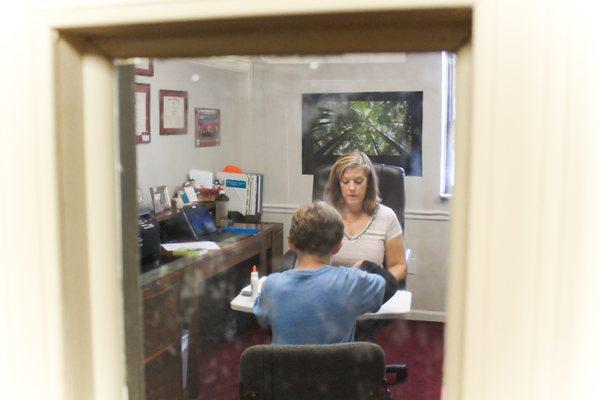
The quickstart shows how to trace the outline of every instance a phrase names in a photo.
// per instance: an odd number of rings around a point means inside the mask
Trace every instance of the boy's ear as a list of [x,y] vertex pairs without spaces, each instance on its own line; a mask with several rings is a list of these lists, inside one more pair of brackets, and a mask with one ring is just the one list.
[[289,247],[292,251],[297,252],[297,248],[296,247],[290,238],[288,236],[288,243]]
[[333,247],[332,248],[330,252],[331,256],[332,255],[336,254],[341,250],[342,244],[341,240],[338,244]]

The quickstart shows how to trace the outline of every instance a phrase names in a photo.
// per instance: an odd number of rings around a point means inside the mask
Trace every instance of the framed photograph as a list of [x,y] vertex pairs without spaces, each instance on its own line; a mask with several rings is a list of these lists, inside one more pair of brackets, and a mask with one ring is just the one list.
[[398,92],[317,93],[302,94],[302,174],[312,174],[314,169],[322,165],[333,164],[341,154],[354,150],[364,151],[373,162],[401,166],[409,176],[422,176],[422,141],[423,91],[405,91]]
[[203,147],[220,146],[220,109],[204,108],[195,108],[195,147]]
[[160,135],[183,134],[187,134],[188,122],[188,94],[186,91],[164,90],[159,90],[159,97],[160,123]]
[[153,59],[151,58],[135,58],[134,60],[135,70],[135,74],[138,75],[149,76],[153,76]]
[[155,187],[150,187],[150,191],[151,199],[155,213],[159,213],[171,209],[171,204],[169,194],[166,186],[159,186]]
[[135,83],[135,136],[136,144],[146,143],[150,143],[151,139],[150,124],[150,84]]

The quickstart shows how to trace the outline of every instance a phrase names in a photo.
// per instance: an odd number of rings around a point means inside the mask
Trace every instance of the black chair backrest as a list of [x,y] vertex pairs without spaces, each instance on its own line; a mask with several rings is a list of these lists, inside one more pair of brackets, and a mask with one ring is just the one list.
[[381,348],[374,343],[356,342],[354,343],[319,345],[259,345],[250,347],[242,354],[240,362],[240,400],[312,400],[317,399],[340,400],[362,400],[391,399],[390,393],[385,382],[385,356]]
[[[405,220],[404,216],[405,204],[406,203],[404,178],[405,176],[404,170],[400,167],[382,164],[374,164],[375,170],[379,179],[379,187],[380,195],[383,204],[394,210],[403,229]],[[328,180],[332,165],[320,166],[314,171],[313,190],[313,201],[319,199],[323,199],[324,188]]]

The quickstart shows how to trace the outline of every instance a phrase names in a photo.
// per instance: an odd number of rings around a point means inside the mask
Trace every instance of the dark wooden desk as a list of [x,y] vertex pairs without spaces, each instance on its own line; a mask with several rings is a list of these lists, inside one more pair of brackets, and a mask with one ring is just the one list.
[[[206,317],[207,311],[228,310],[229,302],[248,281],[250,272],[249,265],[255,263],[261,275],[268,274],[279,269],[281,265],[283,246],[283,226],[279,223],[264,223],[260,224],[238,224],[242,227],[257,227],[261,230],[255,235],[236,242],[225,241],[219,243],[220,249],[198,257],[186,257],[161,260],[165,264],[141,276],[141,286],[143,299],[144,331],[144,363],[147,400],[164,399],[180,400],[185,398],[194,399],[198,396],[198,369],[202,344],[206,341],[207,322]],[[184,329],[188,331],[189,348],[188,352],[187,391],[182,388],[182,369],[181,336]],[[226,290],[231,292],[214,295],[215,287],[211,287],[209,282],[220,277],[228,278],[234,274],[236,283]]]

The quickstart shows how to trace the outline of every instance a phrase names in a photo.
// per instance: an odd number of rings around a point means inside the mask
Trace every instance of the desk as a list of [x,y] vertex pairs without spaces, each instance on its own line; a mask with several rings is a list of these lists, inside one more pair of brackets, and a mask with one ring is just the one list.
[[[398,290],[387,302],[383,304],[379,310],[375,313],[367,313],[357,318],[361,320],[368,319],[393,319],[402,317],[410,312],[411,302],[412,296],[411,292],[404,290]],[[249,313],[253,313],[253,307],[254,299],[249,296],[243,296],[242,294],[238,294],[230,303],[233,310]],[[265,281],[261,277],[261,284]]]
[[[276,271],[280,268],[283,249],[283,225],[278,223],[264,223],[260,224],[239,224],[235,226],[261,229],[258,233],[240,241],[225,240],[219,243],[220,249],[196,257],[164,258],[157,260],[157,268],[143,274],[140,279],[143,301],[144,347],[144,363],[147,400],[164,399],[174,400],[198,398],[197,377],[201,345],[204,333],[200,325],[203,317],[202,299],[207,296],[205,292],[207,281],[211,278],[233,272],[240,276],[243,282],[248,282],[250,271],[249,263],[257,263],[258,270],[264,275]],[[187,376],[187,394],[182,387],[182,368],[181,337],[183,328],[187,330],[189,343]],[[229,309],[228,296],[223,306]]]

